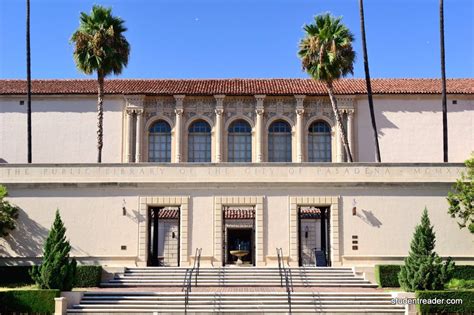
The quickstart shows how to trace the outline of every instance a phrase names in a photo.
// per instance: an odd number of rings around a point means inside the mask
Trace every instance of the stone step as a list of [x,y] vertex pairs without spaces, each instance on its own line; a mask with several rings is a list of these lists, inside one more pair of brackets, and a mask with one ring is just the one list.
[[[358,288],[374,288],[378,286],[370,283],[319,283],[312,285],[303,285],[305,284],[297,285],[293,285],[296,287],[300,287],[304,286],[307,287],[328,287],[341,288],[345,287]],[[177,284],[143,283],[102,283],[101,287],[113,288],[122,287],[180,287],[182,286]],[[219,287],[223,284],[208,283],[200,284],[202,286],[215,287]],[[240,283],[233,284],[232,283],[228,284],[225,284],[225,286],[232,287],[240,287],[244,286]],[[265,287],[269,285],[264,284],[262,285],[248,285],[248,287]]]
[[[280,268],[276,267],[199,267],[199,270],[218,270],[225,271],[246,270],[263,271],[280,270]],[[329,270],[336,271],[340,270],[343,271],[353,271],[352,267],[286,267],[286,269],[295,270],[308,270],[308,271],[312,270],[323,271]],[[192,267],[125,267],[124,270],[167,270],[184,271]]]
[[[179,300],[161,300],[159,301],[155,300],[151,301],[135,300],[85,300],[85,299],[80,302],[83,305],[151,305],[183,305],[183,299]],[[291,299],[292,305],[306,305],[310,304],[325,305],[384,305],[395,306],[388,300],[366,300],[360,301],[322,300],[300,299]],[[198,300],[190,299],[189,303],[193,305],[236,305],[236,302],[241,302],[238,304],[242,306],[242,302],[245,302],[245,305],[261,305],[265,302],[265,305],[287,305],[287,299],[272,299],[259,301],[227,300],[221,300],[215,301],[211,299],[205,300]]]
[[[280,280],[281,276],[279,275],[255,275],[251,276],[245,275],[223,275],[201,274],[197,275],[193,273],[193,277],[198,276],[199,279],[223,279],[221,278],[230,279],[236,279],[249,278],[256,279],[254,278],[265,279]],[[115,276],[115,279],[139,279],[143,278],[152,279],[184,279],[184,276],[180,275],[166,275],[168,274],[160,275],[126,275],[119,275],[121,274]],[[303,276],[295,275],[290,276],[294,279],[300,279],[304,280],[309,279],[362,279],[364,278],[352,275],[314,275],[316,276],[310,275]]]
[[[344,308],[349,309],[366,308],[385,309],[404,309],[404,306],[397,307],[391,304],[369,304],[365,303],[357,304],[345,304],[341,303],[337,304],[325,303],[292,303],[291,306],[296,308],[305,309],[327,309],[336,308],[340,309]],[[287,303],[280,303],[272,304],[268,303],[252,304],[233,303],[225,304],[218,302],[211,302],[203,304],[197,304],[190,302],[188,305],[188,309],[200,309],[204,308],[227,309],[238,309],[242,307],[248,308],[252,307],[257,309],[261,307],[269,309],[277,309],[286,308]],[[110,308],[119,309],[124,308],[147,309],[158,307],[166,308],[169,305],[147,305],[135,303],[131,304],[113,304],[109,303],[103,304],[85,304],[81,303],[73,306],[74,309],[101,308]],[[178,306],[184,307],[183,302]],[[178,307],[176,304],[174,307]]]
[[[248,278],[246,279],[241,277],[229,278],[202,278],[198,276],[197,281],[200,282],[237,282],[246,283],[261,282],[262,278]],[[126,277],[120,277],[122,278],[111,279],[110,282],[132,281],[133,282],[137,281],[150,282],[183,282],[184,278],[167,279],[160,278],[162,277],[157,278],[139,277],[134,278]],[[329,277],[331,278],[322,278],[324,279],[317,278],[309,280],[312,282],[356,282],[360,281],[365,282],[366,280],[362,278],[346,278],[340,279]],[[274,278],[272,279],[265,279],[265,282],[280,282],[280,278]],[[297,279],[293,278],[289,280],[291,281],[306,282],[305,279]],[[195,279],[193,276],[193,282]]]
[[[255,275],[270,276],[279,276],[281,272],[224,272],[220,273],[216,272],[211,272],[199,271],[199,274],[197,271],[193,271],[193,274],[206,275],[218,276],[227,275],[231,276],[232,275],[247,275],[251,276]],[[299,272],[293,271],[289,273],[293,275],[304,276],[352,276],[356,273],[348,272],[339,272],[341,273],[327,272],[322,273],[320,272]],[[126,272],[124,273],[116,273],[122,275],[155,275],[159,276],[168,275],[179,276],[183,276],[187,273],[182,273],[168,272],[170,273],[162,272]]]
[[[84,292],[84,297],[91,296],[116,296],[139,297],[165,297],[169,298],[179,296],[184,296],[184,292],[156,292],[146,291],[142,292],[114,291],[90,291],[88,292]],[[380,297],[391,298],[393,294],[382,292],[292,292],[292,296],[329,297],[338,297],[342,298],[349,297]],[[252,292],[248,291],[240,292],[236,291],[224,292],[215,292],[193,291],[188,295],[195,297],[204,296],[202,297],[214,296],[237,297],[247,296],[248,297],[271,296],[286,296],[287,292]]]
[[[94,314],[98,313],[103,314],[110,314],[119,313],[139,315],[146,315],[159,313],[160,315],[164,315],[178,313],[184,313],[184,308],[164,309],[153,309],[149,310],[131,309],[122,309],[118,310],[114,309],[94,309],[68,309],[67,314]],[[348,309],[326,309],[316,308],[311,310],[292,308],[292,313],[312,314],[319,313],[324,313],[325,315],[338,314],[380,314],[378,315],[404,314],[406,311],[399,309],[385,309],[381,310],[372,308],[352,310],[348,311]],[[261,314],[271,315],[269,314],[283,313],[288,314],[288,308],[276,309],[270,309],[260,308],[256,309],[238,308],[240,309],[221,310],[217,310],[218,312],[225,313]],[[188,314],[201,313],[215,313],[217,309],[212,308],[196,310],[194,309],[188,310]]]

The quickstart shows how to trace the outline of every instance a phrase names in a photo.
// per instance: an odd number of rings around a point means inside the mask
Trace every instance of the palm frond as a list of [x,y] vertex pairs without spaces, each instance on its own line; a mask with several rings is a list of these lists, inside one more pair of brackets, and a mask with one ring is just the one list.
[[120,74],[128,63],[130,51],[130,46],[123,33],[127,30],[124,24],[124,20],[118,17],[114,17],[110,8],[106,8],[98,5],[94,5],[90,14],[83,12],[80,15],[80,24],[78,28],[71,37],[71,41],[74,45],[74,58],[78,69],[86,74],[91,74],[94,72],[99,72],[104,76],[111,74]]
[[314,23],[306,25],[303,28],[306,34],[304,38],[300,41],[298,54],[301,60],[303,69],[315,79],[331,82],[347,75],[353,73],[353,66],[355,59],[355,53],[352,46],[354,40],[354,36],[350,31],[342,22],[342,17],[333,17],[330,13],[318,15],[314,19]]

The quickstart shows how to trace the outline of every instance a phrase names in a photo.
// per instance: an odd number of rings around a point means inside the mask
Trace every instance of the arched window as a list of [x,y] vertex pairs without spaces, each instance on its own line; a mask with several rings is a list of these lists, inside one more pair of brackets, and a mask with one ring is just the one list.
[[237,120],[232,123],[229,127],[228,132],[228,162],[251,162],[251,156],[252,152],[251,145],[251,127],[246,121],[242,120]]
[[149,129],[148,146],[148,162],[171,162],[171,128],[169,124],[165,121],[159,120],[152,125]]
[[287,122],[283,121],[276,121],[271,124],[269,128],[268,141],[268,158],[269,162],[291,162],[292,158],[291,128],[291,127]]
[[194,122],[189,128],[188,143],[188,162],[211,162],[211,128],[208,123],[202,120]]
[[331,128],[326,122],[318,121],[311,124],[309,128],[308,143],[308,158],[309,162],[331,162]]

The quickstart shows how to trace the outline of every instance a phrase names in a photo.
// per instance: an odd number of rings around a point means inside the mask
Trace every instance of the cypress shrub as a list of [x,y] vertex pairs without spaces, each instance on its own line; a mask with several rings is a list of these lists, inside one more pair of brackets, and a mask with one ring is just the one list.
[[43,260],[41,265],[33,267],[30,274],[32,278],[41,289],[58,289],[62,291],[70,291],[73,287],[75,272],[76,274],[76,262],[73,258],[70,262],[69,255],[71,247],[65,236],[66,229],[62,221],[58,210],[57,209],[55,220],[46,240],[44,248]]
[[412,292],[416,290],[442,290],[444,286],[451,278],[454,267],[454,263],[449,257],[447,262],[443,264],[438,254],[434,251],[435,245],[435,235],[429,219],[426,207],[423,212],[420,224],[416,226],[414,235],[410,245],[410,250],[409,255],[405,260],[398,277],[401,288],[407,291]]

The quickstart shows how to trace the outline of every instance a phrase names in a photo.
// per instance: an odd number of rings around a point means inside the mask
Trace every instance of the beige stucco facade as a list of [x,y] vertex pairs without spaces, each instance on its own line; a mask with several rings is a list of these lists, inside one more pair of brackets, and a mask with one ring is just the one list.
[[[245,120],[252,127],[252,162],[268,162],[268,129],[272,122],[283,120],[291,125],[291,161],[296,163],[308,161],[308,129],[314,121],[324,121],[331,126],[331,162],[344,162],[343,149],[328,97],[296,95],[278,96],[255,95],[251,96],[220,95],[203,96],[170,95],[166,96],[124,95],[109,95],[105,99],[103,162],[114,163],[148,161],[148,141],[149,129],[155,121],[165,120],[171,126],[171,162],[188,162],[188,128],[196,120],[205,120],[211,126],[211,162],[224,162],[228,160],[228,129],[231,123],[237,120]],[[96,97],[86,95],[35,95],[33,114],[33,157],[35,163],[77,163],[96,162]],[[374,100],[382,158],[383,162],[442,162],[442,141],[441,112],[439,97],[431,95],[404,95],[375,95]],[[3,163],[26,163],[26,106],[18,104],[24,96],[0,96],[0,158]],[[375,162],[373,138],[366,96],[339,96],[339,107],[347,129],[348,139],[356,162]],[[470,95],[449,95],[448,119],[449,133],[449,161],[462,162],[467,159],[474,147],[474,98]]]
[[[399,263],[407,255],[412,234],[424,208],[428,210],[437,235],[437,252],[444,257],[450,256],[462,264],[474,264],[474,241],[468,231],[459,229],[457,223],[447,213],[446,195],[464,168],[463,163],[474,149],[474,98],[472,94],[448,94],[449,164],[442,164],[442,148],[441,107],[438,94],[374,94],[375,110],[383,164],[375,164],[373,137],[366,95],[337,94],[338,105],[355,163],[345,163],[345,153],[328,96],[306,95],[297,92],[284,94],[152,94],[107,94],[105,98],[103,164],[96,164],[96,96],[91,94],[34,94],[33,99],[33,165],[21,164],[26,162],[26,106],[20,105],[23,95],[0,95],[0,184],[6,185],[10,195],[9,200],[21,208],[18,226],[6,239],[0,239],[0,264],[27,264],[37,262],[56,209],[60,209],[73,250],[72,255],[84,263],[98,263],[110,266],[144,266],[150,263],[150,207],[174,207],[179,209],[179,218],[166,231],[169,255],[181,266],[193,265],[195,249],[202,248],[201,263],[207,266],[220,266],[226,263],[225,253],[228,242],[223,210],[227,207],[243,207],[253,209],[252,228],[253,263],[257,266],[275,266],[277,262],[276,248],[282,248],[286,260],[292,267],[301,263],[301,254],[310,259],[314,248],[321,246],[322,237],[327,238],[327,258],[333,266],[371,266],[377,263]],[[244,163],[230,163],[229,127],[239,119],[249,125],[250,159]],[[197,121],[207,122],[210,130],[209,163],[190,163],[190,127]],[[288,124],[290,159],[284,163],[269,163],[270,127],[279,120]],[[151,129],[157,121],[164,121],[169,127],[169,161],[157,163],[149,161],[149,152],[154,145],[149,140]],[[324,122],[329,158],[327,163],[309,162],[309,130],[314,122]],[[320,223],[307,229],[313,233],[306,242],[306,226],[299,215],[301,206],[329,209],[324,229]]]
[[[296,164],[250,164],[241,165],[185,164],[181,166],[144,164],[34,165],[4,165],[0,167],[0,182],[6,184],[10,192],[10,200],[21,208],[17,229],[1,243],[0,264],[35,262],[41,253],[42,244],[54,217],[55,210],[60,209],[75,256],[83,262],[117,266],[146,265],[147,231],[146,207],[164,205],[180,206],[180,251],[181,267],[192,264],[195,248],[202,248],[202,264],[216,266],[222,265],[221,249],[222,235],[220,230],[222,205],[256,206],[256,266],[271,266],[276,264],[276,247],[281,248],[291,265],[298,265],[298,233],[295,214],[296,207],[300,205],[327,206],[331,208],[330,227],[331,265],[368,266],[381,262],[399,262],[407,255],[412,234],[424,208],[428,210],[437,235],[436,249],[443,258],[449,256],[464,264],[474,263],[474,242],[468,231],[459,229],[455,221],[447,213],[446,194],[451,185],[464,169],[461,164]],[[353,236],[358,236],[358,250],[352,248]]]

